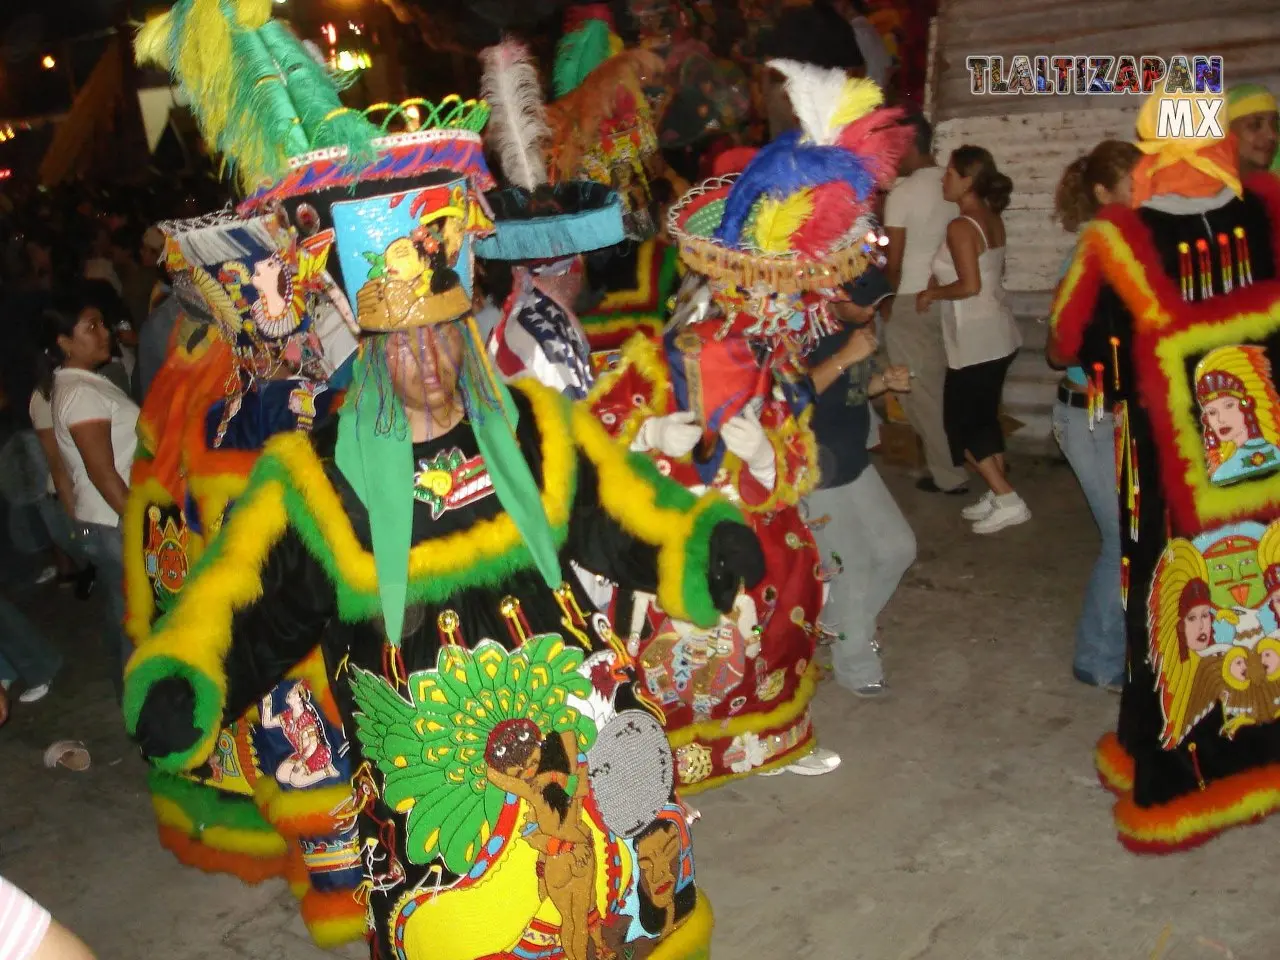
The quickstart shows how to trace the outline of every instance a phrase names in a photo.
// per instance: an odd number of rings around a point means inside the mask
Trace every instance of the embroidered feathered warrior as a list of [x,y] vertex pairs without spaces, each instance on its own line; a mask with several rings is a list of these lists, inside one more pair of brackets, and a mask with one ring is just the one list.
[[1114,408],[1122,520],[1122,593],[1127,605],[1128,677],[1116,733],[1103,738],[1096,754],[1102,781],[1118,795],[1115,817],[1121,841],[1135,850],[1165,850],[1196,845],[1229,826],[1250,822],[1277,809],[1280,761],[1280,622],[1270,598],[1280,523],[1280,407],[1274,373],[1280,357],[1280,281],[1276,280],[1280,233],[1280,187],[1266,173],[1240,180],[1234,140],[1160,138],[1157,126],[1158,98],[1152,97],[1138,116],[1138,145],[1145,155],[1134,172],[1134,210],[1111,206],[1087,227],[1055,300],[1051,347],[1061,360],[1079,359],[1090,376],[1094,409]]
[[[309,434],[286,433],[271,439],[198,570],[128,665],[124,707],[128,729],[161,771],[198,769],[215,752],[221,727],[254,704],[290,737],[277,769],[297,783],[325,774],[339,757],[300,693],[261,700],[318,642],[342,727],[352,739],[345,758],[353,782],[330,811],[343,827],[355,827],[374,956],[468,960],[555,952],[571,960],[623,956],[693,959],[710,949],[710,912],[694,884],[687,828],[674,796],[674,762],[656,709],[635,685],[630,657],[566,571],[571,562],[650,593],[678,617],[709,626],[761,575],[760,547],[736,508],[718,496],[695,497],[614,443],[591,415],[535,382],[508,391],[492,370],[470,312],[473,238],[491,229],[479,187],[487,178],[477,140],[414,135],[373,138],[363,161],[357,143],[294,159],[288,174],[246,200],[242,215],[272,214],[299,230],[334,231],[334,281],[354,302],[362,337],[351,384],[339,414]],[[461,105],[475,119],[485,108]]]

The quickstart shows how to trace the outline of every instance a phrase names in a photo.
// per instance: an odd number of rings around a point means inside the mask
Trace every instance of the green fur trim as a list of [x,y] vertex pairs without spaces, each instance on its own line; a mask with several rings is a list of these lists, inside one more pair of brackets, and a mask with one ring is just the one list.
[[229,794],[212,787],[200,784],[185,777],[153,768],[148,771],[148,786],[150,793],[174,803],[191,819],[198,832],[210,827],[220,827],[240,831],[272,834],[276,831],[265,819],[251,797]]
[[695,516],[692,534],[685,545],[682,592],[686,610],[692,623],[703,628],[710,628],[717,623],[721,615],[710,594],[708,580],[711,536],[717,525],[724,522],[746,524],[739,510],[726,501],[718,499],[711,502]]
[[[272,480],[279,481],[284,489],[284,501],[290,524],[311,556],[320,564],[335,587],[340,618],[346,622],[362,622],[381,615],[381,602],[378,592],[361,590],[344,580],[332,546],[325,536],[324,529],[285,464],[268,451],[256,464],[250,489]],[[537,566],[528,547],[523,542],[499,556],[481,560],[472,556],[460,555],[455,569],[446,574],[414,578],[410,572],[407,596],[409,604],[437,604],[445,602],[460,590],[495,586],[516,571],[536,570]],[[550,528],[557,550],[562,547],[567,539],[568,523]],[[577,475],[576,465],[571,471],[568,490],[564,493],[567,503],[572,503],[576,493]]]
[[207,745],[208,736],[219,729],[222,721],[223,693],[213,678],[187,664],[167,656],[147,657],[140,653],[128,672],[123,701],[123,710],[126,728],[131,737],[135,735],[140,712],[154,684],[166,678],[177,677],[189,681],[195,693],[194,727],[202,734],[201,740],[185,751],[153,759],[154,765],[161,770],[180,771],[193,767],[204,759],[201,747]]
[[654,490],[656,508],[687,512],[695,508],[699,499],[684,486],[662,475],[652,460],[640,453],[630,452],[627,456],[627,463],[632,472]]

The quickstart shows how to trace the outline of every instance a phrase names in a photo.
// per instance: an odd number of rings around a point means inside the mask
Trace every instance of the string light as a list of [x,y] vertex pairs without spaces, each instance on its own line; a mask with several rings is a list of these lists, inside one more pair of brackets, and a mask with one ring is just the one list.
[[47,54],[42,57],[41,62],[42,67],[46,70],[50,70],[54,69],[57,63],[56,59],[51,54]]

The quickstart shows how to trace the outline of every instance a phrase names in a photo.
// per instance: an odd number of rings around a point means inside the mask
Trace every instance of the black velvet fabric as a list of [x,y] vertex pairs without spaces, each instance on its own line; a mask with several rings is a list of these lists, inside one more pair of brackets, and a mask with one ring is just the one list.
[[[1117,732],[1122,745],[1135,761],[1134,801],[1141,807],[1156,806],[1200,788],[1189,746],[1194,744],[1201,774],[1207,783],[1266,763],[1280,761],[1280,722],[1242,728],[1231,740],[1221,735],[1223,720],[1221,706],[1216,706],[1175,750],[1164,750],[1159,741],[1164,722],[1155,675],[1148,659],[1148,600],[1156,567],[1167,542],[1167,500],[1159,465],[1159,445],[1148,410],[1163,398],[1139,396],[1133,354],[1133,319],[1114,290],[1103,287],[1079,358],[1088,374],[1095,363],[1102,364],[1108,406],[1125,401],[1135,450],[1140,496],[1136,538],[1131,535],[1131,519],[1125,498],[1121,496],[1121,532],[1123,556],[1130,562],[1130,587],[1126,614],[1129,680],[1123,691]],[[1249,193],[1205,214],[1174,215],[1144,208],[1140,211],[1167,274],[1178,284],[1179,242],[1192,244],[1211,230],[1213,236],[1242,225],[1246,230],[1254,282],[1276,277],[1276,259],[1265,209],[1260,199]],[[1280,370],[1280,335],[1267,341],[1275,370]],[[1214,244],[1214,296],[1224,295],[1216,248]],[[1175,535],[1194,536],[1198,531],[1175,531]],[[1111,337],[1120,340],[1114,352]],[[1126,465],[1124,482],[1130,482]]]

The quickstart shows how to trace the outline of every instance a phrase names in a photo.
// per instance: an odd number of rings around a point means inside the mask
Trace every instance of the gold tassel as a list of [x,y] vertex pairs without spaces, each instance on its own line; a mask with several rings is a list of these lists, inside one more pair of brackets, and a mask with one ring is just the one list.
[[563,625],[582,645],[588,652],[593,648],[589,636],[579,627],[586,626],[585,618],[568,583],[562,583],[553,593],[564,616],[561,621]]

